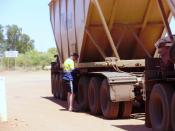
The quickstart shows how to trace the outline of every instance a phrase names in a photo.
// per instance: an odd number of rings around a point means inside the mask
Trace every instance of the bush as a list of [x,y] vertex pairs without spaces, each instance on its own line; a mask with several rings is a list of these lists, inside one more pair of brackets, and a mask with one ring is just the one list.
[[[40,69],[44,69],[46,67],[44,66],[49,66],[52,61],[54,61],[54,56],[56,53],[56,49],[54,48],[52,48],[47,51],[49,52],[39,52],[35,50],[33,50],[29,51],[24,54],[19,54],[19,55],[16,59],[16,65],[18,68],[27,69],[36,69],[36,70]],[[10,70],[11,68],[12,70],[15,64],[15,59],[13,58],[3,58],[2,62],[3,68],[4,66],[7,70],[8,68],[8,64],[9,66]]]

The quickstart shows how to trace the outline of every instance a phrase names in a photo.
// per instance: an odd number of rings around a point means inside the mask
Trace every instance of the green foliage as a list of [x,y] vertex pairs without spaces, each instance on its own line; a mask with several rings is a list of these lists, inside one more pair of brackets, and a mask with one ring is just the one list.
[[4,28],[1,24],[0,27],[0,52],[3,52],[7,50],[15,50],[19,51],[19,55],[16,59],[12,58],[5,58],[0,59],[0,68],[11,69],[13,69],[15,65],[20,68],[31,69],[44,69],[45,66],[49,66],[51,62],[55,60],[54,55],[58,53],[57,52],[56,48],[51,48],[46,52],[41,52],[34,50],[34,40],[31,39],[30,36],[22,32],[22,28],[20,28],[16,25],[9,25],[5,27]]
[[4,33],[3,35],[4,32],[3,27],[4,26],[0,25],[0,52],[4,51],[5,50],[4,37]]
[[40,69],[44,69],[45,66],[49,66],[52,61],[54,61],[55,57],[54,59],[54,55],[56,54],[56,48],[52,48],[47,51],[49,52],[39,52],[35,50],[33,50],[29,51],[24,54],[20,54],[16,60],[17,66],[25,68],[36,67],[34,68],[39,67]]
[[[34,49],[34,40],[31,39],[30,36],[24,33],[22,33],[22,28],[20,28],[16,25],[9,25],[5,27],[2,26],[0,24],[0,36],[1,50],[16,50],[20,52],[18,53],[24,53],[26,52]],[[5,33],[7,39],[3,39],[6,37],[4,35]],[[4,33],[4,28],[5,28],[6,32]]]
[[20,37],[22,33],[22,29],[20,28],[16,25],[11,25],[13,26],[7,25],[9,26],[6,26],[7,31],[6,32],[7,38],[6,42],[7,40],[8,48],[15,50],[16,46],[16,45],[19,41]]
[[3,27],[4,26],[0,25],[0,43],[2,44],[4,42],[4,38],[3,31],[4,33]]
[[21,53],[25,53],[26,52],[34,49],[34,44],[33,46],[34,40],[31,40],[29,36],[26,34],[22,34],[19,40],[16,44],[16,49]]
[[49,50],[48,48],[48,53],[52,55],[55,54],[57,54],[57,49],[55,48],[50,48]]

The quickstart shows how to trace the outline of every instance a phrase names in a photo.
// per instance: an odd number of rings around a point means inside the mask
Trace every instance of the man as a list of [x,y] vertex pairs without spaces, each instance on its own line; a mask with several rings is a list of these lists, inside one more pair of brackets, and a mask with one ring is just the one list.
[[[160,54],[161,60],[161,70],[165,71],[169,71],[174,70],[174,65],[171,60],[169,53],[170,53],[170,50],[173,44],[169,37],[164,37],[166,38],[163,38],[159,40],[158,41],[155,45],[156,49],[157,48],[159,56]],[[174,37],[175,39],[175,36],[173,36]]]
[[75,81],[73,76],[73,72],[75,69],[75,63],[78,59],[78,57],[79,57],[77,53],[73,53],[73,55],[71,55],[71,57],[65,60],[64,65],[64,74],[63,76],[64,84],[66,88],[68,93],[67,94],[68,109],[69,111],[73,111],[74,110],[73,108],[75,95],[77,88],[78,87],[75,87],[73,83],[75,83],[72,81]]

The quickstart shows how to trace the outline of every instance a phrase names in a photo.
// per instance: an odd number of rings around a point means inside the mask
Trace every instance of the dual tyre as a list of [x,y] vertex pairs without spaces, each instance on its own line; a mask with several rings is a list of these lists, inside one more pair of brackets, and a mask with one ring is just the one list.
[[174,90],[170,85],[166,84],[155,84],[151,92],[149,104],[149,114],[153,130],[158,131],[171,131],[173,126],[174,130],[175,130],[175,128],[173,124],[175,123],[175,117],[171,117],[174,115],[174,106],[175,96],[173,96]]
[[175,131],[175,91],[172,98],[171,107],[171,123],[173,131]]
[[83,76],[80,78],[79,85],[78,94],[80,109],[84,111],[90,109],[91,114],[96,115],[104,114],[102,115],[107,119],[116,119],[117,117],[122,118],[129,118],[132,110],[132,103],[131,101],[121,102],[112,102],[110,99],[110,88],[107,79],[106,79],[99,77],[90,77]]
[[52,94],[53,94],[55,98],[58,98],[62,100],[66,100],[67,95],[66,88],[65,89],[62,81],[62,77],[61,73],[57,74],[52,74],[52,76],[50,77],[52,77],[51,81],[52,89]]

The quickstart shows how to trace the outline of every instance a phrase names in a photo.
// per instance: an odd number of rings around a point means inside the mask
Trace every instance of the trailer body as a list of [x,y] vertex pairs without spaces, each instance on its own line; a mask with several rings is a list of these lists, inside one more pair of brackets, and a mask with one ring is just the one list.
[[[129,0],[121,1],[123,0],[111,0],[107,1],[105,0],[101,0],[97,1],[98,5],[100,6],[100,10],[102,14],[102,18],[100,17],[98,8],[96,8],[95,2],[88,0],[68,0],[67,2],[64,0],[53,0],[50,4],[51,20],[52,26],[54,33],[59,53],[59,59],[63,61],[71,55],[75,51],[80,54],[80,58],[79,63],[96,62],[100,62],[105,60],[97,48],[94,44],[95,43],[99,46],[101,51],[105,54],[105,57],[115,57],[118,52],[120,60],[144,59],[146,57],[150,56],[154,56],[156,50],[154,46],[156,42],[161,36],[163,32],[164,28],[161,15],[156,1],[142,0],[144,1],[136,0],[133,2]],[[170,15],[170,10],[165,0],[164,2],[163,2],[167,19]],[[104,22],[108,27],[109,33],[111,34],[112,40],[110,40],[104,27]],[[111,47],[111,41],[115,45]],[[113,50],[117,50],[117,53]],[[114,47],[118,49],[114,49]],[[92,38],[94,41],[93,43]]]

